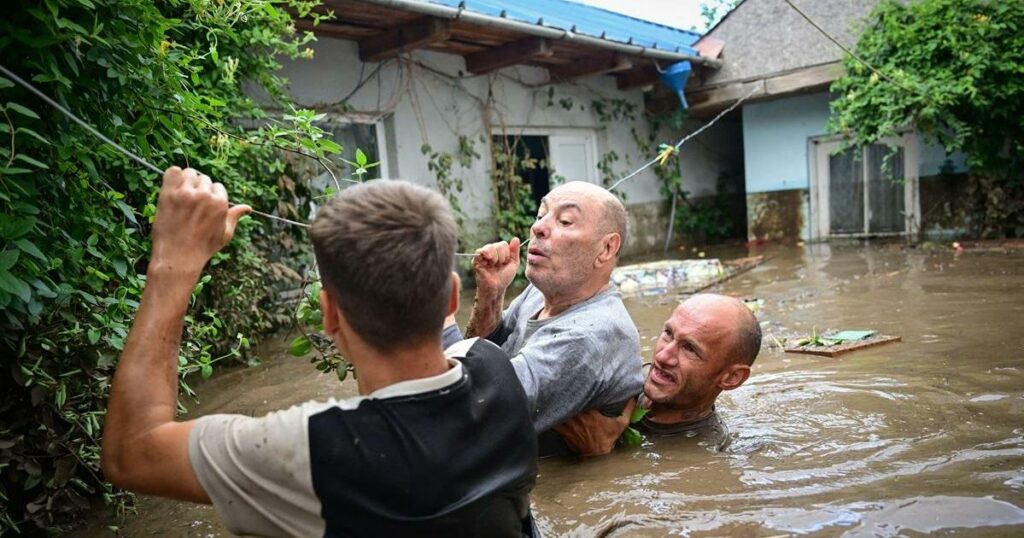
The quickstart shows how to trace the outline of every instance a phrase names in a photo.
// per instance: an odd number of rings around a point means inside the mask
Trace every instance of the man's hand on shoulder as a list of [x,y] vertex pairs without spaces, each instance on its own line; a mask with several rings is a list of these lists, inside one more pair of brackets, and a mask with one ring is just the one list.
[[569,447],[578,454],[585,457],[602,455],[612,452],[619,437],[629,424],[630,418],[637,402],[630,398],[621,415],[614,417],[606,416],[596,409],[585,411],[575,416],[568,421],[554,427]]

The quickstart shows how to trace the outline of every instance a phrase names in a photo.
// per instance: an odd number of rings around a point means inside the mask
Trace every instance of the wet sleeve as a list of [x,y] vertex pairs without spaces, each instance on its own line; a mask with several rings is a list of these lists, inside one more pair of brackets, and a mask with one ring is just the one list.
[[452,325],[444,328],[442,334],[442,348],[446,349],[464,339],[461,331],[457,324]]
[[601,389],[602,358],[600,348],[592,335],[581,330],[573,331],[548,331],[543,329],[533,335],[511,360],[513,366],[527,396],[536,433],[541,433],[581,412],[590,408]]
[[220,519],[235,534],[267,536],[305,536],[324,535],[325,523],[320,517],[320,503],[312,488],[307,423],[311,404],[305,404],[257,418],[239,415],[208,415],[197,420],[189,439],[189,458],[200,483],[210,498]]

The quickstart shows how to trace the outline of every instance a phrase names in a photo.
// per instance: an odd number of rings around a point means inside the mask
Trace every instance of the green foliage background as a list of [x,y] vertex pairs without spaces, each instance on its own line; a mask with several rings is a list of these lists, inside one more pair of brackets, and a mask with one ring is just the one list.
[[[97,495],[124,511],[131,498],[110,488],[98,473],[99,440],[110,379],[144,286],[151,219],[160,178],[107,147],[8,79],[0,78],[0,324],[0,533],[66,528]],[[280,149],[299,161],[296,151],[321,156],[341,149],[312,126],[313,113],[291,110],[276,72],[279,57],[312,56],[305,45],[313,36],[296,34],[289,11],[307,14],[316,2],[296,0],[162,0],[47,0],[7,3],[0,25],[0,63],[33,83],[108,136],[160,167],[190,164],[225,184],[232,199],[303,221],[302,184],[289,177],[291,170]],[[274,280],[294,272],[275,261],[305,242],[300,230],[249,218],[226,251],[216,256],[194,294],[179,360],[182,386],[210,374],[216,361],[248,359],[250,338],[289,321],[288,308],[275,300]],[[253,128],[268,122],[265,109],[282,110],[268,126]],[[262,106],[246,95],[261,95]]]
[[859,144],[870,143],[912,126],[943,145],[949,153],[961,149],[967,156],[971,175],[962,210],[965,223],[977,235],[1024,235],[1024,161],[1024,2],[984,0],[917,0],[906,3],[893,0],[884,0],[877,6],[857,44],[855,53],[879,71],[875,72],[850,56],[844,60],[846,74],[831,86],[838,98],[833,104],[832,129]]

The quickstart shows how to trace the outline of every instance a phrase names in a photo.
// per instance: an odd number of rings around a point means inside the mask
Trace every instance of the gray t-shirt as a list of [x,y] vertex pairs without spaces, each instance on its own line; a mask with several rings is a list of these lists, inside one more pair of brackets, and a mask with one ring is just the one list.
[[508,355],[527,396],[536,432],[543,432],[583,411],[619,405],[640,393],[643,387],[642,364],[638,332],[623,303],[617,290],[611,286],[587,300],[577,304],[557,316],[539,321],[535,319],[544,305],[544,298],[540,291],[530,284],[504,311],[500,325],[488,339],[501,346]]

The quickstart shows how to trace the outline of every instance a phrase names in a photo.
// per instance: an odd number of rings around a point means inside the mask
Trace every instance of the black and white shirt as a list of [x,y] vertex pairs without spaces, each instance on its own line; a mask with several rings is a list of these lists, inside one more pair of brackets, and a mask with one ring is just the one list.
[[505,354],[487,340],[471,339],[448,350],[450,370],[437,376],[397,383],[364,396],[304,404],[256,418],[239,415],[211,415],[198,419],[189,439],[189,456],[194,470],[224,524],[236,534],[267,536],[392,536],[415,535],[520,536],[530,533],[529,495],[536,478],[536,441],[524,393]]

